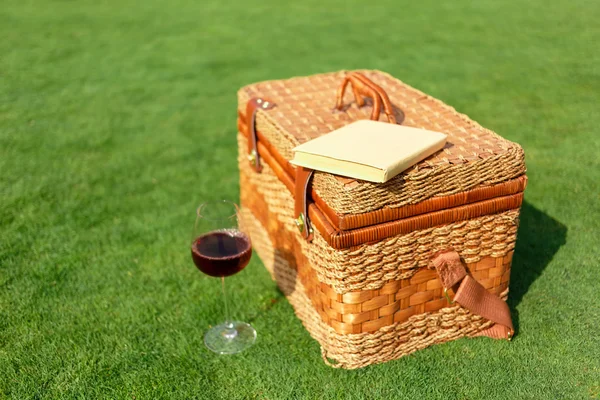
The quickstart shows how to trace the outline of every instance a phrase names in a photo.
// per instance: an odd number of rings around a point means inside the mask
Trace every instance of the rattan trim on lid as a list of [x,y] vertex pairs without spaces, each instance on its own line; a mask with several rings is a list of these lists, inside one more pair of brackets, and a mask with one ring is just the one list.
[[[482,186],[472,189],[442,196],[435,196],[416,204],[409,204],[397,207],[385,207],[372,211],[347,214],[338,214],[323,200],[315,189],[311,189],[311,196],[319,208],[326,216],[336,230],[346,230],[360,228],[373,225],[458,206],[496,197],[504,196],[521,192],[525,189],[527,178],[524,174],[516,178],[505,182],[487,186]],[[294,191],[295,168],[281,156],[271,143],[267,142],[261,132],[257,132],[259,139],[258,147],[259,153],[271,167],[279,178],[292,193]],[[248,133],[246,127],[238,120],[239,133],[246,138],[241,140],[247,140]],[[326,176],[329,174],[320,174]]]
[[[520,207],[523,196],[522,192],[506,195],[502,195],[505,191],[512,192],[514,186],[518,189],[524,187],[524,180],[523,185],[507,182],[495,186],[491,193],[497,197],[414,216],[356,229],[344,231],[337,228],[327,216],[327,212],[322,212],[316,204],[311,204],[309,208],[309,216],[326,242],[335,249],[343,249],[389,238],[394,236],[453,222],[461,221],[491,214],[502,212]],[[246,161],[240,155],[239,164],[241,175],[247,175],[249,180],[257,187],[257,191],[264,193],[268,198],[281,203],[293,203],[292,194],[294,183],[281,166],[273,158],[268,149],[259,142],[259,149],[264,161],[263,171],[259,174],[252,173]],[[247,144],[247,140],[243,134],[238,134],[238,141],[240,151]],[[443,204],[445,199],[439,199]]]
[[[443,132],[449,135],[447,148],[383,185],[339,178],[329,174],[319,173],[315,175],[313,182],[314,187],[324,201],[339,214],[345,214],[371,211],[384,207],[396,207],[408,204],[415,204],[433,196],[458,193],[478,186],[506,181],[523,175],[525,171],[523,151],[520,146],[502,138],[456,111],[451,107],[407,85],[385,73],[377,71],[360,71],[385,89],[399,114],[397,118],[404,124]],[[353,104],[343,112],[332,112],[336,90],[346,71],[258,83],[244,87],[238,93],[239,109],[242,114],[246,103],[250,97],[259,96],[270,98],[279,105],[271,111],[257,113],[257,128],[287,161],[292,158],[291,149],[298,144],[336,129],[358,119],[369,119],[371,107],[357,108],[348,92],[345,102]]]
[[[430,258],[436,251],[444,249],[450,246],[459,253],[466,263],[476,263],[487,257],[503,257],[514,249],[518,224],[519,209],[517,208],[502,212],[462,221],[454,221],[446,224],[395,235],[374,243],[365,243],[355,247],[338,249],[332,247],[317,228],[312,242],[300,241],[299,246],[317,273],[319,280],[331,286],[336,292],[341,294],[357,290],[378,290],[391,281],[410,278],[421,268],[427,266]],[[255,174],[244,157],[239,157],[241,185],[245,191],[250,190],[254,195],[265,199],[266,205],[260,207],[269,218],[270,223],[279,224],[283,229],[279,236],[294,235],[298,232],[293,220],[294,198],[266,163],[261,174]]]

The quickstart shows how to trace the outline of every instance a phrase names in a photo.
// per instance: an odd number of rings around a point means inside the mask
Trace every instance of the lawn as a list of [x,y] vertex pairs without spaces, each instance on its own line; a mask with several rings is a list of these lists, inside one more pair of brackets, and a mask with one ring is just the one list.
[[[237,2],[207,0],[81,1],[3,0],[0,9],[0,399],[377,399],[382,398],[517,399],[600,398],[600,23],[600,3],[591,0],[474,2],[320,1],[316,0]],[[236,317],[252,322],[259,334],[256,346],[237,356],[216,356],[203,348],[203,332],[223,318],[219,281],[196,271],[187,248],[196,205],[210,199],[237,198],[239,190],[236,161],[236,90],[255,81],[352,68],[381,69],[442,100],[525,148],[529,179],[513,267],[510,304],[519,333],[512,342],[468,338],[433,347],[395,361],[352,371],[332,369],[322,363],[318,343],[310,338],[256,256],[245,271],[227,280]]]

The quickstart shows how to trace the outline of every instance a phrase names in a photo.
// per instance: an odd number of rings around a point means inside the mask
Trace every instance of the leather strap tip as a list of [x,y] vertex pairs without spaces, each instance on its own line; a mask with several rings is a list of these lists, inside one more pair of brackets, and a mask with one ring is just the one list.
[[261,163],[257,152],[253,150],[249,155],[248,153],[248,160],[251,168],[256,172],[261,172],[263,167]]
[[[305,219],[304,223],[309,223],[308,228],[307,226],[303,226],[300,231],[300,235],[307,241],[309,242],[313,240],[314,235],[314,231],[311,225],[309,219],[307,222]],[[299,219],[295,220],[298,221],[298,220]]]
[[514,332],[515,334],[514,330],[510,329],[509,329],[507,333],[507,341],[511,342],[514,336]]

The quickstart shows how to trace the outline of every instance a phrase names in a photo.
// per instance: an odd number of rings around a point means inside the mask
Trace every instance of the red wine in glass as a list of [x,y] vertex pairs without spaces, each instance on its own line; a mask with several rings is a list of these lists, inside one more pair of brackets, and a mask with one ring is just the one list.
[[219,354],[232,354],[240,352],[249,347],[256,341],[256,331],[249,323],[230,320],[225,289],[225,278],[241,271],[247,266],[251,258],[252,252],[251,240],[239,225],[240,217],[240,211],[237,205],[229,201],[218,201],[200,205],[197,212],[191,244],[191,255],[194,263],[199,270],[207,275],[221,279],[222,289],[226,318],[225,322],[212,327],[205,334],[204,341],[207,348]]
[[215,277],[226,277],[234,274],[244,269],[249,262],[252,254],[251,242],[247,235],[242,232],[232,229],[227,230],[215,231],[207,233],[195,239],[192,245],[192,257],[195,264],[199,270],[208,275]]

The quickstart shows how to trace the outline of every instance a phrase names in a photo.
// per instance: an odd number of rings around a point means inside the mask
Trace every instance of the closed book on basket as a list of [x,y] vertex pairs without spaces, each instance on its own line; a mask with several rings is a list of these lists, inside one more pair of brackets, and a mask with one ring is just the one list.
[[378,183],[386,182],[403,171],[440,150],[445,146],[447,134],[384,122],[368,120],[359,120],[327,134],[302,144],[294,148],[294,157],[291,163],[295,165],[357,179]]

